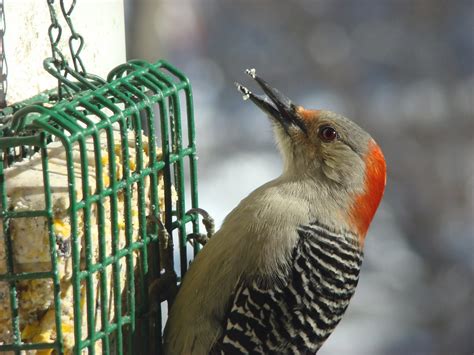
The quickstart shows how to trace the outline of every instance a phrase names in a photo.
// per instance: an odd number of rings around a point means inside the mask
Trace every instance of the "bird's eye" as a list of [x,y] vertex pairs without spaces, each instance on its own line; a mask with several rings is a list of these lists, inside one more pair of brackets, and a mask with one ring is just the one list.
[[338,139],[338,134],[336,130],[333,127],[329,126],[321,126],[319,130],[319,138],[325,142],[329,142],[334,141],[337,137]]

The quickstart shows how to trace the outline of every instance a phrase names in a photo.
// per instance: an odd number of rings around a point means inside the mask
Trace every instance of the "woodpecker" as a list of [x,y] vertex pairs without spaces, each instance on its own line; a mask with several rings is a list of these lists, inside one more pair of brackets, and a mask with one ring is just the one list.
[[272,122],[277,143],[284,162],[283,172],[279,177],[259,187],[243,200],[225,219],[222,226],[208,242],[190,265],[170,312],[164,335],[165,354],[315,354],[340,321],[357,286],[362,259],[365,236],[383,195],[386,182],[386,165],[382,151],[370,135],[349,119],[330,111],[306,109],[297,105],[261,78],[252,69],[246,71],[263,90],[264,95],[256,95],[240,84],[236,84],[244,99],[249,99],[267,114]]

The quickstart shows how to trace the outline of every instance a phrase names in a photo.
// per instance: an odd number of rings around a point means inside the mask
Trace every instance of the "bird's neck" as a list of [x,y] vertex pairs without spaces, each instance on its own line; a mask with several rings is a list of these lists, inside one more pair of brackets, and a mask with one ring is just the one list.
[[306,223],[312,223],[317,221],[329,227],[335,231],[352,231],[355,233],[358,231],[353,231],[353,226],[349,221],[347,207],[351,202],[345,200],[340,196],[335,196],[331,193],[332,189],[322,180],[311,177],[294,176],[289,174],[284,174],[275,180],[273,186],[277,188],[280,194],[290,199],[299,201],[298,208],[304,212],[306,216]]

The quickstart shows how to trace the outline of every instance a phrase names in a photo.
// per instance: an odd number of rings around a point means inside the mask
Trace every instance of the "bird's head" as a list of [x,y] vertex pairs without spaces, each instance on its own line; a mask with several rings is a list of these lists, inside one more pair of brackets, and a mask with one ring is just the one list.
[[284,161],[284,174],[290,178],[313,180],[317,183],[321,195],[316,198],[334,200],[346,214],[351,226],[357,233],[362,244],[371,221],[382,198],[386,181],[386,165],[381,149],[370,135],[352,121],[338,114],[329,111],[306,109],[295,104],[277,90],[271,87],[252,70],[246,71],[259,85],[266,95],[256,95],[242,85],[235,83],[245,99],[249,99],[268,114],[274,124],[275,135]]

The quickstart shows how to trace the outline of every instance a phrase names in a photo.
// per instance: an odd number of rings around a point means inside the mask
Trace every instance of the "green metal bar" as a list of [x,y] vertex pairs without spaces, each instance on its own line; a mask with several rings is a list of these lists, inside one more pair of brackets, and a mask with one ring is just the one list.
[[[74,311],[73,309],[75,323],[74,332],[76,344],[80,342],[82,338],[82,331],[81,327],[82,323],[81,302],[81,287],[78,275],[80,272],[80,242],[78,238],[77,203],[75,193],[76,188],[74,170],[74,164],[67,164],[68,191],[70,203],[70,210],[69,214],[71,231],[72,262],[73,262],[72,271],[73,296],[74,306]],[[66,140],[63,140],[63,144],[66,150],[66,158],[69,162],[73,161],[73,156],[71,143]],[[77,355],[79,351],[76,345],[74,351]]]
[[177,220],[172,223],[172,229],[176,229],[180,228],[184,226],[189,222],[193,222],[197,220],[197,217],[186,215],[179,219]]
[[[84,348],[85,348],[96,342],[98,340],[104,337],[110,333],[99,332],[97,333],[96,333],[95,337],[90,339],[87,339],[81,342]],[[131,322],[130,317],[128,316],[123,316],[121,322],[123,325],[128,324]],[[111,331],[117,331],[119,327],[116,323],[111,323],[109,327]]]
[[[173,114],[170,121],[172,130],[172,143],[173,151],[182,151],[182,131],[180,119],[180,115],[179,98],[176,93],[170,96],[171,106],[173,109]],[[174,166],[175,184],[176,184],[175,188],[179,191],[177,205],[178,219],[180,219],[184,216],[186,211],[184,194],[185,194],[183,157],[178,154],[179,158]],[[178,228],[179,234],[179,244],[181,267],[181,276],[184,276],[187,270],[187,242],[186,227],[183,225]]]
[[14,273],[0,274],[0,281],[3,281],[8,282],[17,280],[18,281],[33,280],[37,279],[52,278],[54,277],[54,272],[24,272],[22,273]]
[[46,146],[46,135],[43,131],[40,136],[41,140],[41,149],[43,177],[45,204],[45,211],[47,214],[47,219],[49,242],[50,251],[51,257],[52,273],[54,296],[55,322],[56,330],[56,340],[55,342],[58,346],[57,351],[63,354],[64,350],[63,337],[61,323],[61,314],[60,281],[57,262],[58,256],[56,246],[56,237],[53,230],[53,217],[51,189],[49,175],[48,158],[48,154]]
[[57,348],[56,344],[54,343],[24,343],[19,345],[13,344],[6,344],[1,346],[2,351],[13,351],[18,354],[22,354],[21,350],[35,350],[48,349]]
[[[159,121],[161,133],[162,151],[162,157],[165,164],[162,171],[163,175],[164,191],[164,203],[165,211],[164,218],[165,228],[169,231],[171,231],[173,221],[172,220],[172,193],[171,186],[172,182],[171,173],[171,154],[169,134],[169,113],[166,100],[164,98],[159,101]],[[156,333],[159,333],[158,349],[160,354],[161,352],[162,337],[161,330],[161,306],[158,313],[159,321],[156,327]],[[168,243],[168,247],[173,249],[173,235],[171,234]]]
[[[155,116],[153,106],[150,105],[146,110],[146,125],[148,129],[148,134],[150,138],[148,140],[148,152],[149,160],[147,166],[156,167],[159,165],[165,166],[157,161],[156,142],[154,137],[156,137],[155,124]],[[162,327],[161,320],[161,307],[159,305],[157,321],[152,320],[143,322],[142,331],[143,333],[148,335],[154,339],[154,344],[152,344],[152,348],[160,348],[162,342],[161,331]],[[150,186],[151,214],[157,218],[160,213],[158,190],[158,169],[151,169],[150,178]],[[159,245],[158,243],[154,243],[155,246],[151,249],[154,263],[151,263],[151,274],[154,279],[160,277],[161,262],[160,258]],[[158,226],[156,223],[152,223],[150,227],[150,234],[147,235],[151,243],[158,240]],[[141,314],[146,314],[149,308],[148,306],[147,309],[144,309]]]
[[6,137],[0,137],[0,149],[22,146],[30,145],[33,146],[41,146],[41,139],[39,135],[38,136],[34,136]]
[[[132,253],[127,253],[126,257],[126,268],[127,276],[125,280],[127,289],[126,296],[127,310],[130,314],[131,319],[132,329],[126,332],[127,338],[127,344],[130,352],[132,349],[132,345],[131,336],[134,329],[135,315],[135,299],[133,257]],[[133,232],[132,220],[131,219],[132,193],[130,184],[126,184],[124,190],[124,211],[123,211],[125,223],[125,236],[126,244],[125,248],[129,248],[132,242]],[[130,173],[130,168],[129,163],[130,159],[129,152],[127,128],[127,120],[125,120],[120,126],[121,147],[123,179],[129,179]]]
[[[89,195],[89,183],[88,160],[88,154],[84,137],[79,140],[80,157],[81,161],[82,198],[85,203],[84,208],[76,211],[77,212],[82,210],[83,226],[83,231],[85,242],[85,249],[86,267],[89,272],[86,281],[87,317],[88,338],[91,338],[95,336],[95,306],[94,293],[93,274],[89,271],[92,264],[92,245],[90,225],[91,215],[91,207]],[[91,355],[95,355],[95,347],[91,345],[88,349]]]
[[[191,200],[192,208],[197,208],[199,205],[198,201],[197,170],[197,161],[198,159],[196,145],[196,136],[194,120],[194,112],[192,90],[190,85],[185,89],[186,99],[187,116],[188,134],[188,140],[189,144],[188,149],[185,149],[183,153],[189,156],[191,188]],[[199,224],[197,219],[193,223],[193,233],[199,233]],[[194,257],[199,252],[200,248],[199,243],[194,243]],[[188,78],[181,78],[186,80]],[[190,152],[187,154],[185,153]]]
[[[18,303],[16,280],[14,279],[9,280],[10,306],[11,317],[13,337],[13,343],[17,346],[21,343]],[[3,229],[4,243],[6,255],[7,276],[14,276],[13,250],[12,246],[11,233],[9,226],[11,220],[7,217],[3,217],[2,223]],[[2,215],[5,216],[5,212],[8,208],[5,178],[3,164],[0,164],[0,184],[2,211]],[[14,350],[15,354],[19,354],[19,350]]]
[[[144,243],[142,242],[133,242],[129,248],[124,248],[117,251],[115,255],[105,258],[103,262],[96,264],[91,265],[91,271],[94,272],[105,270],[106,267],[112,265],[128,255],[129,255],[134,251],[139,249],[143,247]],[[89,272],[84,271],[79,274],[79,279],[83,279],[87,277]]]
[[[113,291],[115,314],[118,326],[116,331],[117,337],[117,349],[123,349],[123,343],[122,324],[123,326],[122,312],[120,280],[120,257],[112,264]],[[118,203],[117,194],[112,194],[110,199],[111,211],[111,220],[112,252],[113,256],[117,254],[119,250],[118,239],[119,233],[118,222],[119,224],[118,213]],[[107,140],[107,148],[109,157],[109,169],[110,185],[113,191],[117,191],[117,182],[114,145],[114,137],[112,127],[110,127],[106,130]],[[121,117],[122,125],[126,124],[124,117]]]
[[10,219],[17,218],[23,218],[44,217],[48,217],[48,212],[44,210],[35,211],[31,210],[33,211],[3,211],[2,215],[3,214],[4,218],[12,218]]

